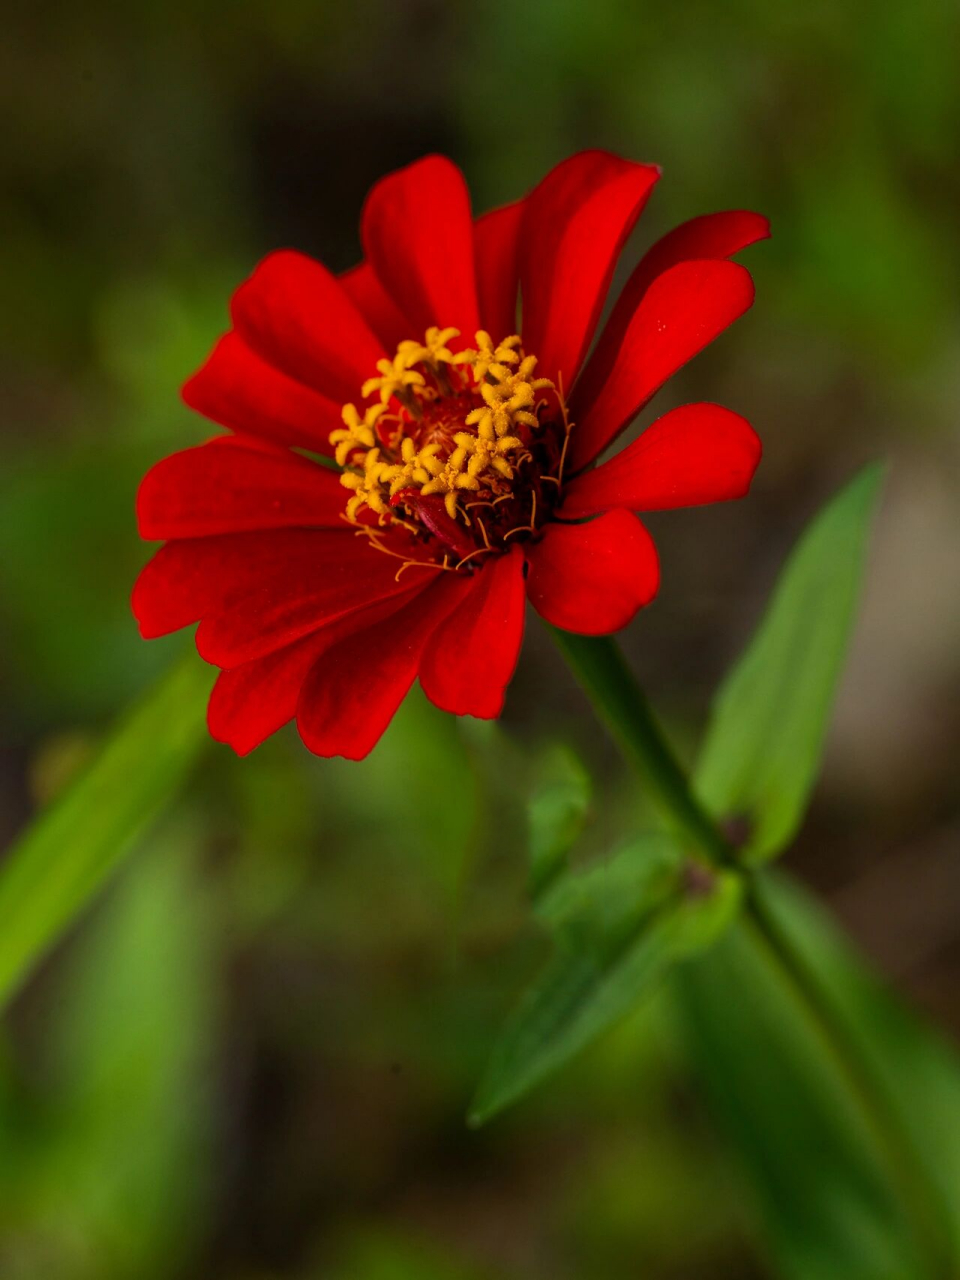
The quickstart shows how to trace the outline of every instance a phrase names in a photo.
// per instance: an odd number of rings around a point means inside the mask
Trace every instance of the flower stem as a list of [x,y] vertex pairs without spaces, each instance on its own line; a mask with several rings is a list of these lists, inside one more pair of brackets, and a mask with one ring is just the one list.
[[606,725],[630,763],[637,767],[663,812],[695,846],[697,853],[713,867],[739,871],[745,882],[744,911],[751,929],[788,978],[827,1048],[851,1085],[880,1145],[931,1268],[930,1275],[945,1278],[951,1275],[951,1247],[945,1235],[942,1195],[929,1176],[858,1039],[841,1010],[829,998],[807,960],[767,904],[757,872],[738,863],[735,851],[693,793],[687,776],[676,759],[657,722],[647,700],[615,641],[608,637],[586,637],[552,628],[554,638],[601,721]]
[[729,868],[735,865],[734,851],[692,793],[687,778],[655,719],[648,702],[616,643],[609,637],[589,637],[554,629],[553,635],[579,683],[587,694],[599,717],[606,725],[626,756],[651,786],[653,798],[665,813],[695,845],[697,852],[716,867]]

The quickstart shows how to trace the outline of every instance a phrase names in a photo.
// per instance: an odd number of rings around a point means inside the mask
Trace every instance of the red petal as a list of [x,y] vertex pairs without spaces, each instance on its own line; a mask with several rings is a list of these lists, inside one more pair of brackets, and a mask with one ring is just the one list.
[[538,373],[561,383],[569,394],[599,317],[619,254],[660,174],[657,167],[630,162],[596,149],[575,155],[554,168],[526,199],[521,236],[521,289],[523,301],[523,333],[525,350],[538,357]]
[[[368,564],[375,574],[381,567],[373,562],[392,559],[360,543],[349,531],[291,529],[240,533],[172,541],[163,546],[142,570],[133,591],[133,608],[144,638],[153,638],[187,626],[223,607],[226,601],[273,585],[281,590],[302,576],[316,577],[330,561],[354,563],[362,574]],[[362,552],[373,558],[358,560]]]
[[550,524],[542,541],[527,550],[528,570],[527,593],[534,606],[547,621],[562,629],[581,634],[598,635],[616,631],[628,624],[637,611],[655,597],[659,583],[658,557],[652,539],[637,517],[624,510],[614,510],[586,524]]
[[312,665],[330,643],[329,628],[310,635],[290,646],[231,670],[221,672],[211,693],[207,714],[208,729],[213,738],[230,746],[240,756],[247,754],[294,717],[302,684]]
[[445,572],[425,591],[408,603],[386,625],[374,626],[333,646],[311,670],[303,687],[297,710],[298,729],[306,746],[317,755],[360,759],[366,756],[380,738],[415,679],[423,648],[432,632],[470,589],[469,577]]
[[694,259],[729,258],[750,245],[771,236],[769,220],[755,212],[736,210],[704,215],[694,218],[676,227],[651,246],[628,280],[611,320],[615,318],[622,300],[625,306],[625,328],[642,295],[655,277],[680,262]]
[[473,579],[470,592],[428,641],[420,664],[419,679],[424,692],[438,707],[453,714],[495,719],[501,713],[506,688],[514,672],[521,645],[524,623],[525,591],[522,553],[515,549],[486,563]]
[[208,728],[215,739],[229,745],[240,755],[245,755],[294,717],[302,685],[312,666],[332,645],[361,629],[382,621],[401,606],[404,601],[394,598],[354,612],[289,646],[233,669],[221,672],[214,686],[208,708]]
[[489,212],[478,219],[474,225],[476,272],[481,326],[490,332],[495,342],[518,332],[517,311],[519,284],[519,250],[521,221],[525,202],[521,200]]
[[431,325],[456,326],[468,344],[479,326],[469,194],[461,171],[443,156],[429,156],[380,180],[371,190],[362,212],[361,233],[366,255],[387,292],[417,328],[414,337]]
[[296,454],[292,454],[288,446],[254,435],[230,431],[218,433],[208,438],[205,443],[212,446],[236,448],[258,451],[275,457],[300,456]]
[[576,426],[571,437],[570,465],[575,471],[590,462],[616,437],[655,393],[677,371],[752,306],[754,292],[751,276],[742,266],[723,260],[700,260],[681,263],[654,279],[633,315],[608,376],[598,385],[592,361],[575,389],[570,411]]
[[156,464],[143,479],[136,501],[140,536],[149,540],[188,538],[269,528],[342,526],[346,495],[336,473],[287,450],[267,451],[233,437],[223,439],[236,442],[228,448],[219,440],[176,453]]
[[133,588],[131,604],[143,639],[155,638],[196,623],[202,617],[209,600],[218,598],[218,589],[224,580],[222,571],[234,569],[238,557],[242,557],[255,535],[246,534],[170,542],[161,547],[143,568]]
[[375,372],[377,360],[385,356],[384,348],[335,277],[319,262],[292,250],[284,250],[268,255],[234,294],[230,311],[236,331],[255,352],[274,367],[339,403],[357,399],[362,382]]
[[363,262],[339,276],[340,285],[357,307],[388,352],[392,354],[399,342],[414,335],[414,327],[386,292],[369,263]]
[[760,215],[746,211],[729,211],[697,217],[682,224],[657,241],[642,258],[625,285],[583,373],[584,387],[577,390],[585,404],[606,382],[631,321],[645,292],[656,277],[680,262],[695,259],[728,258],[754,242],[770,236],[769,221]]
[[761,456],[761,441],[749,423],[741,416],[716,404],[687,404],[668,413],[649,426],[638,439],[601,466],[577,476],[566,490],[560,513],[562,518],[580,518],[616,508],[646,511],[698,505],[739,498],[746,494]]
[[367,541],[338,533],[313,535],[314,546],[307,541],[291,546],[285,559],[266,573],[246,574],[236,579],[214,607],[207,606],[196,635],[197,650],[205,660],[223,668],[233,668],[289,644],[355,610],[384,599],[422,589],[426,581],[441,571],[437,568],[410,570],[397,579],[399,561],[371,547]]
[[223,426],[284,444],[299,446],[318,453],[331,454],[329,432],[342,426],[341,405],[291,378],[258,357],[234,331],[220,339],[204,366],[184,385],[182,395],[187,405]]

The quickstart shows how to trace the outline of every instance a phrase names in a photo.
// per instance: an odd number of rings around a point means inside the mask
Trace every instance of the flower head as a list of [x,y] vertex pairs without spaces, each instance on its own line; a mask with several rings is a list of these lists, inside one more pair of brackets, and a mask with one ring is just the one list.
[[291,250],[269,255],[234,295],[231,329],[183,391],[186,402],[230,432],[157,463],[140,486],[138,514],[142,537],[166,541],[138,579],[133,602],[143,635],[156,636],[197,622],[198,652],[221,669],[207,715],[212,734],[244,754],[293,717],[311,751],[360,758],[374,745],[415,678],[438,706],[455,714],[497,716],[520,649],[526,599],[555,626],[589,635],[617,631],[655,596],[660,575],[653,542],[635,512],[733,499],[746,493],[760,456],[759,440],[743,418],[714,404],[690,404],[666,413],[616,456],[595,462],[670,376],[752,305],[752,282],[730,255],[770,233],[763,217],[735,211],[693,219],[653,245],[630,276],[593,351],[586,359],[619,252],[659,175],[657,168],[587,151],[559,164],[525,199],[472,220],[463,176],[443,157],[428,157],[378,182],[363,209],[364,263],[339,277]]

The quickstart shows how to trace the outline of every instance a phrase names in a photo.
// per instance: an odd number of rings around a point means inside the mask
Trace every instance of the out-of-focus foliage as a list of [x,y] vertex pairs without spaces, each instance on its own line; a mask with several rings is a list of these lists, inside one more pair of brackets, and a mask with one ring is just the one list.
[[829,504],[807,530],[779,579],[767,613],[749,647],[719,690],[696,772],[696,787],[706,806],[720,818],[745,820],[748,830],[743,842],[745,858],[753,863],[773,856],[795,835],[820,764],[822,748],[860,592],[868,531],[880,476],[872,466]]
[[[514,197],[574,147],[600,145],[663,164],[665,173],[622,267],[672,222],[715,208],[749,206],[771,215],[775,237],[751,255],[759,296],[753,313],[682,374],[676,395],[730,403],[758,425],[766,458],[747,503],[652,518],[665,569],[661,598],[629,632],[631,656],[679,743],[696,741],[711,690],[742,648],[789,547],[817,503],[869,457],[893,455],[862,618],[820,787],[792,862],[836,902],[889,973],[956,1030],[956,756],[959,635],[956,434],[960,244],[955,233],[960,90],[954,67],[960,14],[947,1],[638,6],[625,0],[517,5],[260,3],[48,3],[6,14],[0,94],[8,127],[0,144],[1,381],[0,820],[5,844],[90,752],[104,724],[178,655],[179,641],[140,643],[128,610],[130,582],[148,552],[135,540],[132,494],[148,463],[211,432],[178,404],[178,387],[226,323],[228,292],[267,250],[288,243],[343,269],[360,257],[355,223],[364,192],[380,173],[436,148],[463,164],[480,208]],[[573,741],[598,782],[579,845],[588,864],[637,830],[642,800],[584,710],[550,645],[533,625],[503,727],[452,724],[415,697],[370,763],[357,767],[313,761],[288,732],[241,763],[213,745],[187,803],[17,1001],[7,1019],[1,1152],[0,1273],[65,1280],[138,1274],[218,1280],[383,1280],[407,1274],[563,1280],[747,1280],[777,1272],[751,1239],[751,1202],[728,1177],[659,995],[492,1126],[468,1135],[462,1117],[502,1021],[547,959],[547,945],[528,916],[521,780],[543,741]],[[79,1028],[125,1071],[116,1035],[143,1036],[135,1082],[95,1121],[76,1119],[95,1072],[76,1047]],[[129,913],[125,944],[112,935],[113,976],[70,985],[111,919]]]
[[951,1273],[960,1240],[960,1062],[870,977],[818,908],[789,883],[774,879],[763,883],[763,897],[778,925],[797,947],[822,999],[844,1014],[880,1087],[881,1110],[892,1117],[903,1140],[891,1149],[870,1118],[877,1108],[857,1090],[863,1083],[826,1049],[821,1030],[802,1010],[796,987],[749,923],[738,923],[706,958],[686,965],[677,980],[695,1060],[713,1107],[735,1143],[767,1228],[770,1246],[782,1274],[802,1280],[811,1275],[831,1280],[917,1280]]
[[204,707],[212,682],[212,672],[192,657],[174,668],[125,718],[71,788],[34,822],[0,867],[0,918],[5,923],[0,938],[0,1008],[49,946],[61,937],[117,864],[177,794],[206,738]]
[[471,1267],[466,1267],[434,1247],[417,1238],[409,1238],[402,1233],[370,1229],[359,1232],[349,1240],[331,1274],[332,1280],[483,1280],[482,1273]]
[[535,900],[565,867],[568,856],[577,843],[588,817],[592,791],[589,776],[582,762],[571,749],[559,745],[543,757],[527,808],[529,830],[530,888]]
[[706,874],[703,884],[690,877],[696,874],[670,836],[643,835],[592,867],[560,876],[538,899],[534,910],[553,935],[557,951],[546,969],[528,991],[501,1034],[471,1108],[471,1122],[481,1124],[523,1094],[637,1006],[675,962],[708,947],[732,918],[739,901],[739,880],[734,874]]
[[167,1276],[182,1267],[196,1245],[202,1207],[208,1205],[212,1171],[210,1137],[215,1110],[209,1075],[217,1025],[212,943],[217,925],[207,887],[197,877],[195,832],[184,824],[170,828],[133,863],[95,915],[70,967],[54,983],[50,1032],[33,1065],[10,1054],[4,1063],[0,1109],[0,1272],[11,1280],[32,1280],[40,1275],[95,1280]]

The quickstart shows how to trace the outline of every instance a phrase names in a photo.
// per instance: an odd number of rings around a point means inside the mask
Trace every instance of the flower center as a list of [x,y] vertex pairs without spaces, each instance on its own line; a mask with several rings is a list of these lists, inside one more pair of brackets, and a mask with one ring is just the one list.
[[374,402],[361,409],[349,403],[342,410],[344,427],[330,434],[344,487],[351,491],[344,516],[378,547],[412,564],[434,565],[469,572],[480,557],[506,550],[512,540],[535,537],[558,499],[570,426],[563,398],[548,378],[535,377],[536,357],[525,353],[519,336],[513,335],[495,345],[487,331],[476,332],[476,348],[452,352],[448,344],[460,335],[458,329],[431,327],[422,342],[401,341],[393,358],[378,361],[377,374],[362,385],[361,396]]

